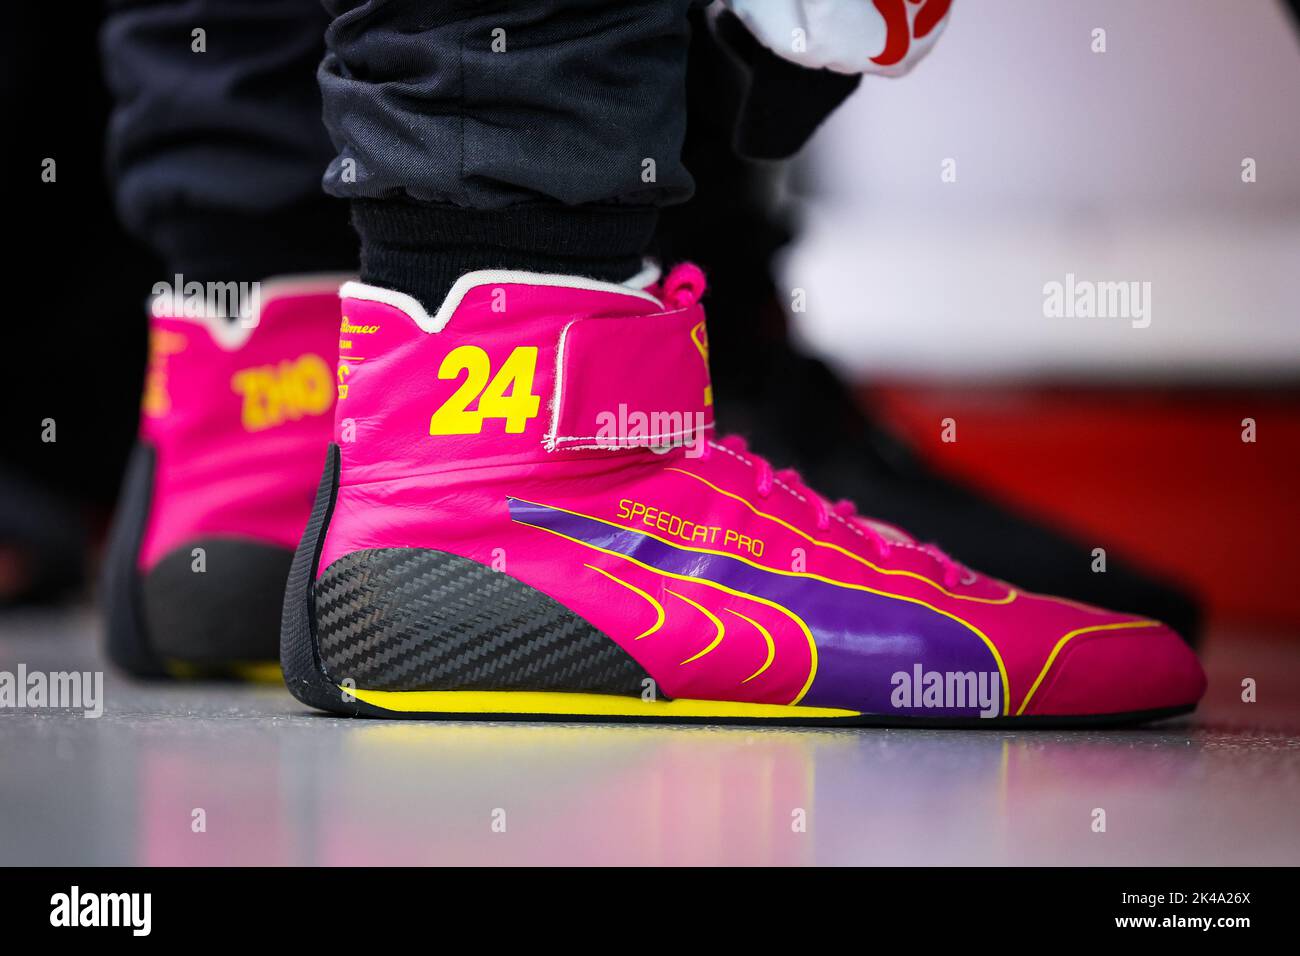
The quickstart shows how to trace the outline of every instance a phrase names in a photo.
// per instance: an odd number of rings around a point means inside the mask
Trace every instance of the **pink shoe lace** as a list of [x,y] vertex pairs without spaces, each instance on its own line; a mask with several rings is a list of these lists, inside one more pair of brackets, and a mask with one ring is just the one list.
[[[829,528],[834,515],[859,532],[871,546],[877,560],[888,560],[894,545],[858,512],[855,503],[845,498],[831,503],[808,486],[795,469],[776,470],[766,459],[750,451],[743,437],[732,435],[718,439],[717,446],[741,457],[754,467],[756,472],[756,490],[759,498],[767,498],[777,483],[782,484],[798,497],[812,505],[817,529],[823,532]],[[930,556],[941,567],[943,587],[951,588],[959,584],[974,583],[974,574],[933,544],[907,545]],[[713,442],[705,442],[702,459],[707,459],[713,451]]]

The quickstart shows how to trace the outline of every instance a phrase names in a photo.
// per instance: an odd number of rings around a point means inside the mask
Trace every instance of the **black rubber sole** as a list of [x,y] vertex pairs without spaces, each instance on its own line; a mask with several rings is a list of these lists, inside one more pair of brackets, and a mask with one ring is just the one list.
[[146,637],[141,602],[137,561],[150,509],[155,457],[153,448],[140,442],[131,452],[108,541],[101,587],[101,597],[106,619],[106,650],[111,663],[128,673],[141,678],[163,678],[169,676],[164,663],[150,645]]
[[[108,545],[103,574],[102,597],[107,619],[107,656],[117,667],[138,678],[248,679],[250,674],[263,672],[278,659],[278,624],[284,581],[292,558],[289,550],[244,540],[212,538],[194,540],[163,557],[145,576],[140,573],[137,562],[151,507],[155,451],[141,442],[131,454]],[[203,549],[203,573],[196,572],[194,550]]]
[[[279,660],[279,626],[284,586],[293,556],[289,549],[247,540],[198,537],[162,557],[145,575],[136,578],[146,636],[156,655],[168,662],[177,662],[204,673],[235,676],[234,662],[262,662]],[[195,571],[196,552],[202,553],[203,572]]]
[[340,463],[339,447],[331,442],[328,448],[323,472],[310,518],[290,567],[282,611],[280,657],[285,684],[296,699],[311,707],[346,716],[385,716],[359,701],[348,701],[326,675],[317,646],[313,586],[325,534],[336,500]]

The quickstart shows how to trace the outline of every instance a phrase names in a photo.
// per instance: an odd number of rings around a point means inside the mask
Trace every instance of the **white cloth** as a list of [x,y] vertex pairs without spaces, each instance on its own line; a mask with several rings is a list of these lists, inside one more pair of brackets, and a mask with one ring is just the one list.
[[908,72],[929,50],[947,23],[951,0],[722,0],[723,5],[732,11],[764,46],[783,58],[805,67],[829,69],[839,73],[899,76]]

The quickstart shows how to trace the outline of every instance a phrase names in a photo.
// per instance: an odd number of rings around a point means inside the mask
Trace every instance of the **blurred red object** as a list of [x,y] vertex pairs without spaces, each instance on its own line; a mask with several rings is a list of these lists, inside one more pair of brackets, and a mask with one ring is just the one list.
[[[1191,587],[1205,602],[1212,621],[1242,622],[1291,629],[1300,623],[1300,390],[1234,390],[1098,388],[945,388],[898,385],[867,389],[866,403],[931,464],[1078,534],[1086,544],[1117,550]],[[944,418],[955,421],[956,441],[942,441]],[[1255,442],[1243,441],[1244,419],[1255,420]]]

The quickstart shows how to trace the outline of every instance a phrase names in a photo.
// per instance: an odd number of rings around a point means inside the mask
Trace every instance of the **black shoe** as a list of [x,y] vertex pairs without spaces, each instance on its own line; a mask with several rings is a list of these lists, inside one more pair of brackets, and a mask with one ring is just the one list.
[[[785,341],[767,342],[760,357],[751,345],[745,366],[721,363],[713,369],[718,418],[725,430],[749,434],[752,447],[765,457],[798,467],[811,485],[832,496],[849,498],[874,517],[904,527],[923,540],[933,540],[964,563],[996,577],[1012,580],[1027,589],[1158,619],[1169,625],[1194,646],[1199,639],[1202,622],[1199,605],[1188,593],[1108,553],[1105,573],[1094,572],[1091,547],[933,471],[909,448],[867,417],[842,381],[821,362],[796,354]],[[726,356],[732,345],[711,352]]]

